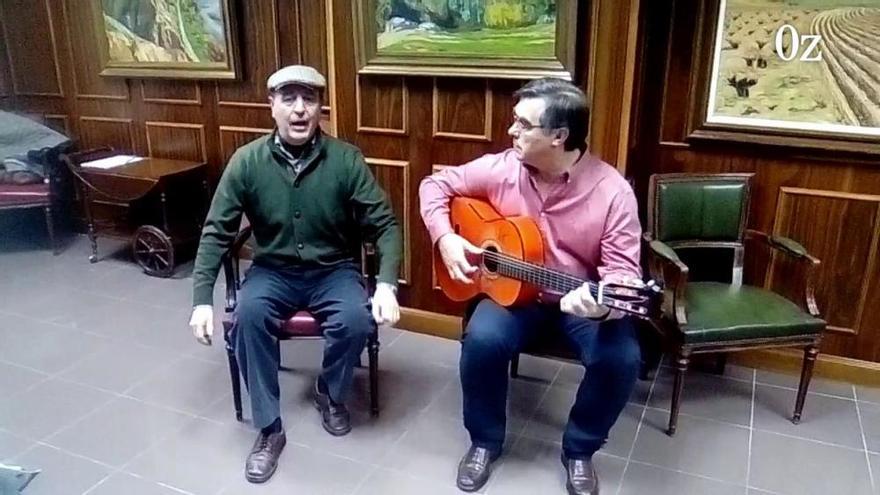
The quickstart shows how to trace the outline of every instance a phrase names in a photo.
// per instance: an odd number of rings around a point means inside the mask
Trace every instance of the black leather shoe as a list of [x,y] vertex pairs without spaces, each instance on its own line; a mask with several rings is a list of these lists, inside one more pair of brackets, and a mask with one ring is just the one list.
[[468,492],[476,491],[483,487],[488,480],[491,473],[491,464],[498,458],[499,454],[490,452],[488,449],[472,445],[459,463],[456,482],[458,488],[463,491]]
[[252,483],[262,483],[268,480],[275,472],[277,465],[278,459],[286,443],[286,436],[283,430],[279,432],[268,434],[260,433],[246,461],[246,479]]
[[314,403],[316,408],[321,412],[322,420],[322,424],[325,430],[332,435],[337,436],[341,436],[345,435],[351,431],[350,415],[344,404],[338,404],[333,401],[328,394],[320,391],[319,382],[316,380],[314,388]]
[[569,495],[599,495],[599,480],[591,459],[568,459],[563,452],[561,457],[561,461],[567,472],[567,478],[566,487]]

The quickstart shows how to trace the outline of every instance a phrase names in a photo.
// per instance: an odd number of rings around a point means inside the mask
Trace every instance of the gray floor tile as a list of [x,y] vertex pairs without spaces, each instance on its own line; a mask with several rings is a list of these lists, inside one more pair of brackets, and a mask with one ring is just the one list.
[[861,421],[864,432],[867,449],[872,452],[876,452],[880,453],[880,405],[869,403],[859,402],[859,412],[861,416]]
[[547,392],[535,413],[525,426],[522,434],[527,437],[552,442],[561,442],[562,435],[575,399],[576,390],[572,388],[551,387]]
[[808,441],[759,431],[753,433],[750,475],[750,486],[782,493],[804,495],[838,493],[851,495],[870,494],[871,490],[866,459],[864,452],[826,445]]
[[796,391],[780,388],[758,385],[756,389],[754,419],[754,428],[856,448],[863,448],[862,440],[854,401],[817,395],[808,396],[805,403],[801,423],[795,426],[790,420],[796,397]]
[[648,493],[655,495],[707,494],[718,495],[743,495],[745,487],[668,470],[657,467],[631,462],[625,472],[620,493],[622,495],[642,495]]
[[411,476],[407,474],[380,468],[373,471],[353,495],[379,495],[402,494],[437,495],[462,495],[460,491],[454,486],[454,479],[444,484],[429,481]]
[[125,473],[117,472],[105,480],[99,485],[87,493],[90,495],[180,495],[180,491],[169,488],[152,481]]
[[[642,414],[644,407],[631,404],[627,404],[615,423],[609,433],[608,441],[601,448],[600,452],[624,458],[628,457],[636,437],[636,433]],[[561,432],[558,438],[561,439]]]
[[[844,398],[853,399],[853,386],[848,383],[825,379],[817,377],[812,377],[808,391],[811,393],[820,393]],[[757,383],[781,386],[795,390],[799,387],[800,375],[782,373],[763,370],[757,370]]]
[[[529,495],[536,493],[564,493],[566,480],[565,470],[560,461],[561,447],[557,444],[523,437],[504,455],[503,461],[492,476],[486,490],[487,494],[512,495],[520,494]],[[625,464],[623,459],[596,453],[593,458],[600,483],[601,492],[613,494],[617,492]]]
[[[584,367],[579,364],[574,364],[562,361],[560,370],[553,384],[557,387],[578,389],[584,376]],[[648,380],[637,380],[632,394],[628,402],[643,405],[647,402],[648,396],[653,380],[653,378]]]
[[26,495],[80,495],[110,474],[110,468],[80,457],[47,446],[39,445],[30,450],[13,460],[14,464],[29,468],[37,468],[41,471],[27,487],[25,491]]
[[[686,414],[746,426],[750,425],[752,387],[751,383],[698,372],[692,373],[688,372],[685,376],[680,411]],[[662,367],[649,403],[651,407],[669,410],[671,402],[673,377],[672,369]]]
[[[538,357],[526,354],[520,354],[520,358],[518,370],[520,377],[519,379],[530,380],[548,384],[552,382],[561,371],[563,361]],[[571,373],[569,373],[569,382],[571,379]]]
[[22,453],[28,448],[35,444],[35,441],[23,438],[10,432],[0,430],[0,462],[3,462]]
[[160,349],[144,346],[130,342],[115,342],[83,359],[66,370],[59,376],[64,379],[120,393],[128,389],[133,385],[148,378],[161,369],[169,365],[175,360],[176,356]]
[[408,357],[418,356],[419,362],[437,364],[457,369],[460,355],[461,344],[453,340],[408,331],[402,333],[396,340],[383,351],[384,355],[393,357],[401,354]]
[[[165,438],[131,461],[123,470],[151,480],[161,482],[195,494],[215,494],[238,478],[243,478],[244,461],[256,437],[254,433],[237,428],[215,424],[201,419],[191,421],[175,434]],[[281,464],[286,462],[285,451],[280,460]]]
[[[395,445],[389,446],[389,454],[382,459],[379,466],[440,484],[448,484],[455,479],[458,462],[470,446],[469,436],[460,421],[422,417],[412,426]],[[508,437],[508,446],[515,442],[516,437]]]
[[870,454],[869,458],[872,471],[874,484],[874,495],[880,495],[880,454]]
[[90,355],[106,347],[110,342],[100,337],[79,332],[71,328],[41,322],[28,318],[12,316],[6,316],[0,324],[0,340],[3,344],[0,348],[0,359],[10,363],[30,368],[40,372],[51,374],[57,373]]
[[111,400],[112,395],[90,388],[63,381],[53,379],[42,383],[18,395],[14,401],[0,401],[0,427],[19,435],[36,440],[42,439],[72,424]]
[[880,387],[874,387],[860,386],[856,385],[856,392],[858,396],[858,400],[862,401],[871,402],[876,404],[880,404]]
[[[507,411],[507,434],[520,434],[528,421],[533,416],[545,393],[549,387],[543,383],[517,379],[509,380]],[[443,391],[436,396],[424,414],[460,421],[462,420],[462,392],[459,380],[454,379]]]
[[292,443],[289,441],[279,461],[277,471],[266,484],[256,485],[246,482],[243,473],[238,473],[230,483],[221,491],[221,495],[259,494],[264,495],[287,495],[295,493],[321,495],[342,495],[351,494],[367,477],[375,467]]
[[655,410],[648,410],[638,436],[632,456],[634,460],[674,470],[703,476],[735,484],[745,485],[747,476],[749,437],[749,428],[721,423],[714,421],[685,416],[679,418],[678,429],[674,438],[665,434],[668,420],[668,413]]
[[118,468],[125,464],[138,454],[146,450],[149,446],[182,428],[192,417],[130,399],[119,397],[98,409],[88,416],[67,428],[46,439],[46,443]]
[[41,381],[45,380],[49,375],[14,365],[0,362],[0,397],[8,399]]
[[229,392],[229,383],[228,372],[223,365],[185,357],[164,368],[150,378],[128,391],[128,395],[141,400],[192,414],[197,414],[205,409]]

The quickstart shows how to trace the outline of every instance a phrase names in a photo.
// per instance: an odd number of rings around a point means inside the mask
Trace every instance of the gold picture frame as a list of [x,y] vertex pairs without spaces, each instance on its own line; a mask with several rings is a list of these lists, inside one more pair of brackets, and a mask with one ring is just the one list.
[[233,80],[240,77],[240,66],[233,0],[90,0],[90,7],[93,12],[95,32],[102,64],[100,75],[146,78]]
[[[555,0],[546,2],[548,11],[543,13],[517,13],[515,9],[519,3],[523,12],[540,2],[520,0],[473,0],[457,4],[478,4],[482,8],[479,20],[469,19],[471,25],[465,29],[450,26],[461,20],[461,11],[453,12],[446,2],[446,19],[454,18],[447,24],[428,21],[418,22],[400,17],[390,17],[389,6],[394,0],[351,0],[354,19],[356,61],[359,74],[392,74],[519,79],[542,77],[556,77],[570,80],[574,77],[576,56],[575,50],[578,25],[578,0]],[[497,13],[493,29],[474,27],[474,24],[485,25],[491,13]],[[452,47],[453,43],[444,43],[444,39],[468,43],[468,48]],[[380,37],[395,39],[380,48]],[[386,27],[380,32],[379,25],[382,21]]]

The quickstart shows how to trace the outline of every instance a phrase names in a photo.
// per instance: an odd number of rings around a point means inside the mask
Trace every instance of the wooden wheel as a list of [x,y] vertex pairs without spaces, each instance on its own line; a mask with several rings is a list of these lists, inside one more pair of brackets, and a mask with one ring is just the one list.
[[148,275],[160,277],[168,277],[172,274],[174,266],[174,248],[170,238],[160,229],[151,225],[143,225],[135,231],[131,243],[133,256],[136,261]]

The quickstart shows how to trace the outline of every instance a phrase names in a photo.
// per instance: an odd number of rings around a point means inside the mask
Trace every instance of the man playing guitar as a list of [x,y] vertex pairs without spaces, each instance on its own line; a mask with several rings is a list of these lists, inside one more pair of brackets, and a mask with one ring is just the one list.
[[[584,92],[566,81],[547,78],[533,81],[517,91],[512,124],[507,132],[513,139],[512,149],[482,157],[458,167],[449,167],[424,179],[419,189],[421,214],[451,279],[467,284],[478,269],[467,259],[484,251],[453,231],[449,204],[453,197],[463,196],[486,200],[503,216],[528,216],[536,221],[544,241],[544,266],[592,281],[637,283],[641,278],[639,260],[641,231],[634,194],[626,180],[614,168],[586,152],[589,110]],[[586,369],[563,436],[562,461],[567,473],[568,494],[598,494],[600,485],[591,458],[602,445],[632,392],[638,373],[640,353],[632,318],[596,302],[587,283],[563,295],[558,304],[550,304],[547,298],[506,308],[488,298],[480,301],[468,322],[460,359],[464,422],[473,443],[459,463],[456,486],[465,491],[478,491],[488,480],[492,463],[500,456],[506,432],[507,369],[511,360],[527,342],[548,329],[565,333]]]

